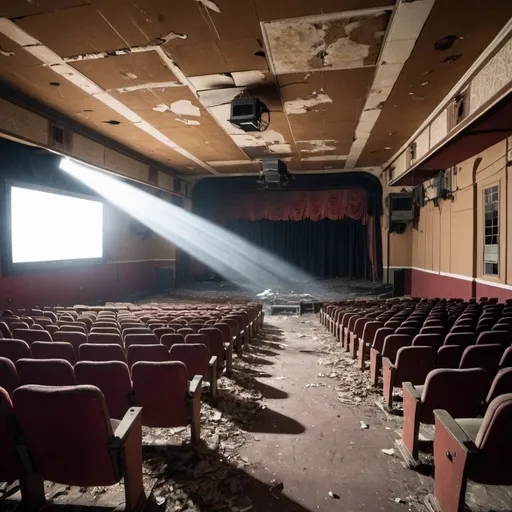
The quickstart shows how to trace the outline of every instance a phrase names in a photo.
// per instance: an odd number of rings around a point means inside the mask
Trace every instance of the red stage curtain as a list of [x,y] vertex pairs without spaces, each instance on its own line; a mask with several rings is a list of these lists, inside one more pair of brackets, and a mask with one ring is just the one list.
[[220,223],[243,220],[299,221],[309,219],[316,221],[324,219],[336,220],[349,219],[358,220],[366,224],[368,219],[366,190],[359,188],[347,188],[339,190],[311,191],[295,191],[291,192],[279,191],[242,193],[234,197],[226,198],[217,202],[214,218]]

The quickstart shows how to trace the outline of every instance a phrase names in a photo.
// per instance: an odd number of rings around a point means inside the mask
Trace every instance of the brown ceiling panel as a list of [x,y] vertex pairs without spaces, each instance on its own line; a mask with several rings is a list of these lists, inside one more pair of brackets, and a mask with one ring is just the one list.
[[237,163],[233,165],[218,165],[214,162],[211,163],[213,168],[220,173],[225,174],[259,174],[261,167],[259,163],[247,161],[246,163]]
[[339,0],[319,0],[315,1],[307,0],[254,0],[259,17],[261,21],[266,21],[330,13],[387,6],[395,4],[394,0],[345,0],[342,2]]
[[24,0],[0,0],[0,16],[11,18],[16,18],[61,9],[65,9],[90,3],[89,0]]
[[221,12],[217,13],[211,10],[206,11],[215,28],[216,33],[220,39],[235,39],[247,37],[256,37],[261,38],[261,31],[258,18],[255,7],[252,1],[228,0],[214,0]]
[[27,52],[19,45],[15,43],[4,35],[0,33],[0,49],[2,53],[0,53],[0,72],[3,70],[9,70],[20,67],[35,66],[40,65],[40,61]]
[[101,87],[107,90],[134,86],[158,82],[174,82],[179,83],[179,81],[158,55],[155,51],[150,52],[134,53],[98,59],[79,61],[72,64],[72,66],[81,72]]
[[215,36],[213,27],[198,2],[189,0],[93,0],[94,4],[110,23],[131,46],[143,45],[167,35],[172,32],[184,35],[185,39],[177,39],[173,42],[177,45],[188,44],[196,44],[203,41],[212,40]]
[[345,160],[318,160],[312,161],[300,160],[297,158],[293,158],[290,160],[286,161],[286,165],[291,172],[298,171],[312,171],[335,170],[342,170],[345,165]]
[[83,54],[115,50],[127,47],[127,43],[114,31],[96,9],[90,5],[40,14],[21,19],[16,23],[23,29],[61,56],[66,57]]
[[[382,110],[381,114],[358,161],[356,166],[370,166],[381,165],[400,149],[444,98],[481,53],[489,44],[512,14],[512,2],[504,3],[500,0],[479,1],[452,0],[448,2],[436,2],[415,46],[412,55],[407,62]],[[453,44],[445,49],[438,49],[443,38]],[[457,38],[448,38],[451,34]]]
[[175,46],[173,42],[165,45],[165,50],[187,76],[194,76],[250,70],[268,70],[268,66],[265,58],[255,54],[262,50],[261,41],[256,38],[243,38],[241,39],[205,42],[200,44]]

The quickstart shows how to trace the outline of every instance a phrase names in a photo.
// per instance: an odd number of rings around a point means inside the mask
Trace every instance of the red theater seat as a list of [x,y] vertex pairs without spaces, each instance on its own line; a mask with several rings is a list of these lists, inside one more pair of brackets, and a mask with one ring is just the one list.
[[11,338],[12,338],[12,333],[7,323],[3,322],[0,321],[0,337],[4,339]]
[[153,345],[132,345],[128,347],[128,364],[131,369],[136,362],[161,362],[170,361],[169,351],[166,346],[159,344]]
[[124,362],[116,361],[80,361],[74,367],[78,383],[95,386],[100,389],[106,401],[110,417],[121,420],[132,405],[133,401],[133,390],[128,366]]
[[159,344],[159,340],[157,336],[151,332],[147,333],[127,334],[124,338],[125,347],[127,348],[132,345],[150,345]]
[[122,347],[117,344],[98,344],[86,343],[88,344],[81,345],[79,351],[79,357],[80,361],[115,361],[127,363],[126,355]]
[[53,341],[51,336],[48,331],[32,329],[15,329],[13,333],[14,338],[23,340],[27,342],[29,346],[36,341],[45,341],[49,342]]
[[17,361],[16,366],[20,380],[21,385],[35,384],[45,386],[71,386],[77,383],[73,367],[68,361],[61,359],[47,359],[43,360],[33,359],[21,359]]
[[61,342],[70,343],[73,347],[77,354],[79,350],[79,347],[83,344],[87,343],[87,335],[81,332],[77,332],[57,331],[53,336],[54,342]]
[[[6,358],[0,357],[0,387],[7,391],[8,394],[12,396],[13,391],[19,386],[19,377],[16,368],[14,364],[11,360]],[[1,477],[0,481],[2,481]]]
[[12,339],[0,339],[0,356],[9,359],[15,363],[20,359],[25,358],[31,358],[31,353],[30,348],[26,342],[22,340]]
[[123,347],[123,342],[121,336],[118,334],[91,333],[90,333],[88,337],[88,343],[97,344],[117,344]]
[[190,384],[187,377],[187,368],[182,362],[137,362],[132,369],[133,387],[139,404],[143,410],[142,417],[144,426],[168,428],[191,425],[191,436],[192,444],[197,444],[200,440],[201,376],[197,375],[193,377]]
[[217,362],[220,369],[225,367],[227,375],[231,373],[232,363],[232,351],[233,347],[232,342],[224,343],[224,337],[222,331],[215,327],[208,327],[200,330],[199,334],[207,335],[209,339],[210,355],[217,357]]
[[145,498],[142,479],[142,445],[141,412],[140,408],[131,408],[121,422],[111,423],[104,398],[100,390],[92,386],[79,386],[55,388],[43,386],[25,386],[16,390],[13,399],[15,412],[26,438],[26,443],[35,467],[41,478],[65,485],[86,487],[114,485],[124,478],[125,498],[125,510],[129,512],[142,508]]
[[77,359],[76,353],[73,347],[70,343],[60,342],[34,342],[31,347],[32,357],[36,359],[63,359],[67,361],[72,365],[76,363]]

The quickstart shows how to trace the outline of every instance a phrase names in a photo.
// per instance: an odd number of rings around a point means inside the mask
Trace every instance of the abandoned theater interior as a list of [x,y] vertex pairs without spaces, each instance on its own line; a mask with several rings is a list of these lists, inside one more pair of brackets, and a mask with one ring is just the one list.
[[5,512],[335,512],[512,512],[512,107],[512,4],[511,0],[49,0],[0,0],[0,511]]

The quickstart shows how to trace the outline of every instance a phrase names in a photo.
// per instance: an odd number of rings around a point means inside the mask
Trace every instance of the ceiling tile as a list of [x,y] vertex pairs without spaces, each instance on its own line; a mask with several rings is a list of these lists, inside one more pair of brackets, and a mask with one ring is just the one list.
[[90,3],[90,0],[38,0],[24,1],[0,0],[0,17],[15,18],[23,17],[45,12],[79,6]]
[[179,84],[178,80],[175,76],[165,64],[155,51],[130,54],[114,56],[101,59],[97,59],[78,61],[71,65],[81,72],[105,90],[136,86],[144,84],[167,82],[175,82]]

